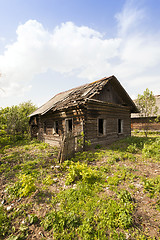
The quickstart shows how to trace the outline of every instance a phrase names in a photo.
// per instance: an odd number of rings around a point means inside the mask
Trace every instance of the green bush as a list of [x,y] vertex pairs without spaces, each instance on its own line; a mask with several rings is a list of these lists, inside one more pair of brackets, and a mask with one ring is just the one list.
[[0,206],[0,237],[1,237],[5,236],[8,231],[10,224],[10,220],[7,216],[6,212],[3,207],[4,206]]
[[25,197],[29,195],[36,190],[35,181],[35,179],[30,175],[28,175],[24,174],[19,176],[19,180],[18,181],[13,184],[15,185],[10,186],[8,189],[8,191],[12,196],[17,197]]
[[103,177],[100,174],[100,172],[90,167],[86,165],[88,164],[77,162],[72,164],[69,167],[69,172],[66,179],[66,185],[77,182],[77,181],[81,180],[88,183],[93,183],[101,179]]
[[154,197],[156,195],[160,193],[160,176],[157,177],[152,179],[148,179],[144,180],[144,190],[150,193],[150,197]]
[[157,138],[156,141],[152,142],[154,141],[150,141],[150,143],[144,144],[144,146],[142,152],[143,156],[150,158],[155,158],[156,160],[160,160],[160,138]]
[[114,238],[109,239],[124,239],[124,235],[115,232],[117,228],[126,229],[130,228],[133,222],[132,217],[133,207],[131,195],[126,191],[121,192],[118,194],[122,197],[114,199],[110,197],[105,198],[105,199],[99,196],[99,191],[98,186],[89,185],[83,182],[82,183],[78,183],[75,189],[71,188],[64,191],[57,195],[53,204],[54,209],[47,213],[43,219],[41,223],[45,230],[51,231],[55,238],[56,239],[107,239],[107,234],[114,231]]
[[128,169],[121,169],[114,173],[114,175],[112,176],[107,177],[106,181],[109,187],[110,186],[118,186],[119,182],[120,183],[128,177],[130,173],[126,170]]
[[127,151],[134,154],[135,153],[139,152],[138,151],[136,144],[134,144],[136,143],[132,144],[127,147]]
[[118,194],[118,198],[124,203],[127,203],[132,202],[132,198],[130,193],[126,190],[120,190],[122,191]]
[[29,136],[29,114],[33,112],[36,108],[30,101],[19,104],[18,106],[15,106],[3,108],[0,109],[0,147],[4,147],[5,145],[9,145],[21,140]]
[[11,143],[11,136],[8,135],[5,130],[1,129],[0,130],[0,147],[2,147]]
[[100,225],[104,225],[103,227],[107,226],[110,229],[114,229],[119,227],[122,228],[127,229],[132,226],[132,213],[131,215],[133,208],[132,203],[126,204],[125,202],[123,203],[113,199],[109,199],[103,203],[103,207],[101,207],[100,220]]

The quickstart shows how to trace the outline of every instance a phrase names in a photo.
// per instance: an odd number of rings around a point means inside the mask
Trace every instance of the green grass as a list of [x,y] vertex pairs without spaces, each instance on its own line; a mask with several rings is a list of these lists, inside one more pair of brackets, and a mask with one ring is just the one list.
[[152,240],[160,237],[159,229],[160,219],[160,190],[159,167],[159,145],[160,139],[158,136],[145,138],[141,136],[134,136],[117,142],[105,148],[99,147],[92,151],[77,153],[74,158],[66,161],[60,165],[57,159],[58,150],[46,144],[33,141],[28,141],[22,142],[13,146],[8,146],[1,149],[0,160],[0,175],[2,182],[0,189],[1,202],[0,211],[0,238],[8,240],[32,239],[33,236],[36,239],[75,239],[94,240],[113,239],[118,240],[137,239],[141,240],[148,239]]

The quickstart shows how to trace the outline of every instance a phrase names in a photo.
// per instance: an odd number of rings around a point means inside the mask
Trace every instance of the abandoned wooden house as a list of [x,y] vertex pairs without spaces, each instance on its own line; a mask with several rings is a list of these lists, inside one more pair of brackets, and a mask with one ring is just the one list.
[[90,142],[92,146],[111,143],[115,140],[130,136],[131,132],[131,117],[130,119],[131,112],[135,113],[138,111],[134,103],[114,75],[110,77],[106,77],[97,81],[66,91],[58,94],[30,115],[31,136],[36,137],[40,140],[55,146],[60,146],[65,143],[65,147],[68,153],[71,153],[79,149],[79,146],[85,147],[86,143]]
[[153,131],[160,131],[160,117],[157,116],[160,116],[160,95],[156,95],[155,98],[156,102],[156,106],[158,109],[157,113],[153,115],[153,114],[149,117],[145,117],[143,114],[139,113],[132,113],[131,116],[131,130],[141,130],[145,129]]

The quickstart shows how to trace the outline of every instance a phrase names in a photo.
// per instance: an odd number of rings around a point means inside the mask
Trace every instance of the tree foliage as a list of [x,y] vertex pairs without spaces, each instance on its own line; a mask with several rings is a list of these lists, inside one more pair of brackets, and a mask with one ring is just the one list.
[[147,123],[148,119],[146,119],[154,116],[156,116],[158,109],[157,105],[156,107],[156,102],[155,95],[154,97],[152,90],[151,92],[148,88],[143,92],[142,96],[141,94],[138,94],[138,97],[136,101],[136,104],[140,112],[140,116],[143,117],[144,117],[144,128],[146,136],[147,136],[147,127],[148,127]]
[[9,141],[9,138],[12,138],[18,135],[23,137],[24,135],[29,133],[29,114],[33,112],[36,108],[30,101],[22,103],[21,104],[10,107],[2,108],[0,110],[0,134],[1,140],[7,138]]
[[153,91],[151,91],[147,88],[143,93],[143,95],[139,94],[138,93],[138,97],[136,101],[136,104],[140,112],[140,115],[144,117],[148,117],[155,116],[157,114],[158,108],[156,105],[156,101],[155,97],[152,92]]

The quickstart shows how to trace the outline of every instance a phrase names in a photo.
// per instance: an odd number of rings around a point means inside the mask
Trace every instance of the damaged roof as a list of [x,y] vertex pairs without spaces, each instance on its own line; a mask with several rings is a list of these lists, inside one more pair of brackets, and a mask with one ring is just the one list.
[[74,107],[75,106],[79,103],[83,103],[84,102],[88,99],[90,99],[95,95],[101,91],[106,84],[110,82],[123,100],[126,104],[126,105],[131,107],[131,112],[138,112],[137,108],[134,103],[125,90],[121,85],[115,76],[111,76],[109,77],[105,77],[101,79],[94,82],[83,85],[58,94],[56,95],[43,105],[40,107],[29,116],[31,117],[37,115],[42,115],[52,109],[53,111],[60,110],[70,107]]

